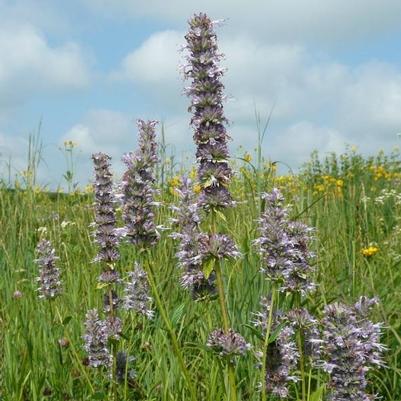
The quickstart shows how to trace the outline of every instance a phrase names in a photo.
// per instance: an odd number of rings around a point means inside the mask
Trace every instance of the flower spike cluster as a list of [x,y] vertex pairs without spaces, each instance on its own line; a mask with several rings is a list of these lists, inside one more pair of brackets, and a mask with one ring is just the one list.
[[158,161],[155,128],[157,121],[151,121],[146,122],[138,119],[137,123],[139,131],[139,149],[134,153],[125,154],[122,160],[126,164],[127,169],[123,176],[122,185],[123,217],[125,224],[125,234],[129,241],[134,244],[145,247],[155,244],[159,240],[159,235],[154,220],[154,209],[155,205],[154,198],[155,194],[154,183],[155,179],[153,173],[155,165]]
[[[92,155],[92,159],[94,163],[95,175],[94,189],[95,197],[95,224],[96,230],[94,234],[96,243],[100,247],[94,262],[103,262],[109,265],[113,264],[119,258],[118,243],[118,237],[116,228],[115,201],[113,190],[112,174],[110,170],[110,156],[100,152]],[[115,277],[117,273],[109,269],[109,273],[104,275],[101,281],[114,281],[119,277]]]
[[86,330],[83,338],[85,343],[84,348],[88,354],[89,367],[98,367],[102,366],[110,368],[112,364],[112,356],[108,347],[108,341],[110,334],[109,326],[107,321],[101,320],[96,309],[87,311],[85,325]]
[[171,237],[179,240],[179,247],[176,256],[178,258],[179,266],[182,270],[181,283],[184,288],[191,290],[195,300],[206,294],[213,294],[216,292],[215,285],[215,275],[213,273],[206,279],[202,270],[203,256],[200,247],[200,240],[204,235],[200,229],[200,225],[199,206],[197,202],[197,196],[193,190],[191,180],[187,177],[182,177],[181,186],[175,190],[179,197],[179,202],[177,206],[173,206],[172,209],[175,213],[175,218],[172,220],[178,231],[173,233]]
[[[270,331],[280,330],[275,340],[268,345],[266,361],[266,372],[265,383],[260,384],[273,394],[281,398],[288,398],[289,391],[288,387],[291,382],[295,382],[299,379],[292,373],[296,370],[299,357],[299,353],[296,346],[295,339],[295,331],[293,326],[286,321],[286,316],[279,310],[274,310],[272,314],[272,325]],[[256,318],[253,323],[256,327],[260,328],[263,336],[265,336],[268,327],[268,323],[271,307],[271,300],[266,297],[262,297],[260,302],[261,308],[259,312],[255,313]],[[258,356],[262,357],[264,352],[259,352]]]
[[149,285],[147,279],[147,275],[145,271],[136,263],[135,264],[134,271],[128,273],[129,281],[125,288],[125,295],[123,299],[123,305],[124,309],[129,310],[133,310],[136,312],[145,316],[149,319],[153,319],[154,312],[151,307],[152,299],[149,294]]
[[382,355],[384,348],[380,342],[380,338],[382,325],[372,323],[367,316],[370,308],[377,303],[377,299],[370,299],[362,297],[355,305],[349,306],[338,303],[327,305],[324,312],[323,322],[323,344],[322,349],[324,361],[322,367],[330,376],[329,388],[330,392],[330,400],[335,401],[349,400],[354,401],[364,401],[375,399],[366,393],[367,382],[366,373],[374,366],[383,366]]
[[59,258],[55,255],[55,250],[51,245],[50,241],[42,239],[38,244],[36,249],[37,257],[36,262],[39,266],[40,270],[40,274],[37,279],[40,285],[38,289],[40,298],[53,299],[61,293],[61,277],[60,270],[56,267],[56,262]]
[[279,282],[281,291],[292,292],[298,292],[305,294],[313,290],[315,286],[310,277],[313,269],[309,261],[314,255],[309,251],[308,246],[311,240],[311,235],[312,229],[302,223],[289,221],[289,209],[283,206],[284,199],[281,193],[278,189],[274,188],[271,193],[263,194],[262,197],[266,202],[266,208],[259,220],[259,227],[260,237],[253,242],[258,246],[262,261],[261,272],[274,281]]
[[205,13],[195,14],[189,22],[190,29],[185,38],[187,43],[185,47],[188,51],[187,64],[183,69],[184,77],[192,80],[191,85],[184,90],[191,101],[188,111],[193,113],[191,121],[194,131],[194,140],[197,146],[196,156],[199,164],[198,177],[202,190],[199,201],[202,207],[209,209],[233,205],[232,199],[227,187],[233,173],[228,164],[229,152],[227,144],[228,136],[225,126],[228,121],[224,115],[223,104],[224,98],[223,94],[224,86],[221,81],[223,70],[219,65],[222,55],[218,51],[216,35],[213,28],[215,23]]

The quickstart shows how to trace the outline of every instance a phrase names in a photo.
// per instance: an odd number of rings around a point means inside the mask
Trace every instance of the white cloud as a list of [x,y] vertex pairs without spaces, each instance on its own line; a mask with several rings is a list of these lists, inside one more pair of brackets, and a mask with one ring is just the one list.
[[[234,141],[234,147],[239,144],[249,146],[252,131],[252,143],[256,143],[255,108],[265,116],[274,107],[269,134],[265,146],[266,152],[295,166],[307,159],[309,153],[316,147],[323,152],[343,150],[345,144],[361,144],[361,150],[375,151],[377,147],[390,148],[396,141],[395,133],[401,129],[401,116],[399,109],[401,102],[401,71],[389,63],[367,62],[353,67],[334,60],[324,60],[301,45],[274,44],[264,43],[243,35],[238,35],[221,40],[221,49],[226,55],[225,65],[228,69],[225,76],[226,92],[233,97],[226,105],[226,115],[233,123],[230,128]],[[180,94],[184,85],[177,77],[176,67],[181,60],[177,52],[177,43],[184,33],[168,31],[155,33],[138,48],[125,58],[118,73],[138,85],[158,101],[163,98],[166,111],[184,121],[189,121],[190,116],[185,111],[188,100]],[[182,128],[172,142],[182,144],[183,138],[189,138]]]
[[80,150],[86,154],[90,154],[99,151],[105,151],[114,154],[125,144],[129,143],[133,144],[135,136],[136,128],[134,121],[126,115],[118,111],[106,110],[91,110],[83,117],[82,122],[75,125],[66,132],[63,136],[60,144],[67,140],[71,140],[75,142],[79,145]]
[[156,85],[160,83],[174,81],[178,74],[177,67],[178,51],[179,47],[183,42],[183,34],[175,31],[164,31],[162,32],[157,32],[149,37],[140,47],[133,52],[127,55],[122,62],[122,69],[121,74],[132,81],[138,81]]
[[[13,180],[16,174],[22,170],[26,169],[27,165],[26,152],[28,148],[28,141],[24,138],[17,136],[6,135],[5,133],[0,132],[0,170],[4,179],[9,179]],[[6,176],[10,175],[10,177]]]
[[330,152],[335,152],[339,153],[343,151],[347,142],[345,137],[341,133],[334,129],[327,127],[317,125],[309,121],[301,121],[295,123],[283,130],[280,134],[273,137],[269,154],[272,159],[286,162],[293,166],[299,166],[307,161],[307,155],[314,149],[318,149],[321,155]]
[[120,175],[123,170],[121,159],[123,154],[135,148],[136,142],[137,131],[135,122],[132,118],[120,112],[109,110],[91,110],[84,115],[82,120],[67,130],[60,140],[60,147],[66,141],[72,140],[77,146],[75,150],[78,160],[77,180],[81,182],[85,182],[92,176],[92,167],[91,154],[97,152],[104,152],[110,155],[113,160],[113,166],[116,174]]
[[60,91],[73,90],[87,86],[90,78],[87,64],[78,45],[74,43],[67,43],[61,46],[50,46],[43,35],[33,27],[29,25],[8,25],[0,27],[0,104],[4,107],[18,103],[42,91]]
[[64,32],[71,29],[72,27],[67,20],[65,9],[63,10],[57,9],[57,2],[50,0],[21,0],[15,0],[11,1],[7,0],[0,0],[0,23],[3,27],[7,25],[11,26],[12,24],[19,25],[32,25],[38,27],[42,30],[49,31],[56,33]]
[[113,14],[120,17],[165,19],[181,25],[196,12],[205,12],[213,18],[228,18],[229,22],[225,29],[228,33],[239,32],[247,32],[256,37],[271,41],[277,40],[301,42],[305,40],[317,42],[337,41],[347,39],[347,43],[341,42],[343,47],[356,39],[362,39],[400,29],[399,20],[401,13],[401,3],[397,0],[324,0],[272,0],[268,1],[258,0],[241,1],[225,0],[204,0],[200,6],[199,2],[184,0],[172,0],[168,2],[164,0],[145,1],[135,0],[84,0],[94,10],[108,15]]
[[184,33],[173,31],[161,31],[152,35],[146,40],[136,49],[124,57],[118,70],[111,73],[110,77],[112,81],[116,81],[127,80],[139,87],[145,95],[151,95],[152,99],[159,107],[164,108],[166,104],[177,111],[185,108],[185,97],[181,95],[183,84],[179,70],[179,66],[181,59],[178,48],[182,45]]

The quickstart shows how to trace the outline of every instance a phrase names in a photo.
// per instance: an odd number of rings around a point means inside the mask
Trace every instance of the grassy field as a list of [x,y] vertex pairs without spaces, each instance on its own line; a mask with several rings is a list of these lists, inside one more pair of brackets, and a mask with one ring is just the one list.
[[[120,312],[124,323],[123,336],[118,345],[134,356],[135,378],[116,385],[111,383],[108,373],[87,366],[82,337],[86,311],[92,308],[102,308],[102,289],[98,288],[99,266],[91,262],[97,250],[92,243],[90,223],[94,220],[92,192],[51,193],[32,187],[11,190],[4,185],[0,190],[0,266],[1,278],[0,331],[2,348],[0,373],[1,399],[10,401],[119,399],[124,400],[189,400],[187,379],[181,370],[163,316],[155,305],[155,319],[149,320],[129,312]],[[259,273],[260,259],[252,242],[257,236],[257,221],[262,207],[258,193],[280,188],[291,207],[291,217],[317,228],[312,248],[316,253],[314,281],[319,285],[306,301],[309,310],[319,318],[325,305],[334,301],[353,303],[362,295],[377,296],[381,303],[372,311],[371,320],[384,323],[382,341],[388,348],[384,356],[387,367],[369,372],[368,392],[382,396],[384,400],[401,400],[401,171],[398,154],[365,158],[351,150],[342,156],[332,155],[320,163],[316,154],[298,175],[276,175],[276,164],[262,163],[257,169],[247,154],[235,166],[236,174],[229,188],[239,204],[227,212],[226,219],[218,219],[217,230],[231,235],[243,255],[234,262],[223,263],[224,282],[231,326],[255,346],[259,339],[252,326],[253,314],[259,310],[259,297],[269,291],[269,282]],[[195,302],[179,283],[180,274],[175,256],[177,245],[166,230],[152,250],[150,259],[158,292],[172,330],[175,334],[198,400],[226,400],[227,386],[225,368],[220,360],[205,346],[209,333],[216,327],[221,327],[219,301],[215,298]],[[41,236],[50,239],[60,259],[58,265],[62,272],[63,294],[53,301],[38,300],[38,268],[35,262],[35,248]],[[236,361],[235,372],[239,400],[260,400],[260,371],[253,351]],[[178,201],[173,188],[178,185],[178,177],[163,177],[164,186],[160,186],[157,223],[169,227],[170,206]],[[319,371],[309,371],[304,379],[308,382],[307,400],[316,401],[325,399],[327,377]],[[142,259],[131,245],[122,244],[117,269],[123,273],[132,270],[134,262]],[[299,383],[290,387],[290,399],[301,399]],[[279,301],[282,308],[290,301],[283,296]]]

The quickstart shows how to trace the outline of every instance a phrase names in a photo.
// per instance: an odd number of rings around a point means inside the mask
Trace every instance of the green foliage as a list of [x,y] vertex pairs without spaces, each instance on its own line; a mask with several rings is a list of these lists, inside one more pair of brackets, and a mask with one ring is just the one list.
[[[372,320],[383,321],[386,328],[383,341],[388,348],[385,358],[388,368],[370,373],[370,393],[377,393],[387,400],[398,400],[401,393],[401,308],[401,250],[401,182],[397,155],[379,155],[375,158],[365,158],[351,150],[343,156],[331,156],[321,163],[316,155],[298,176],[277,176],[271,163],[256,169],[246,160],[235,168],[239,171],[229,188],[238,202],[237,208],[228,211],[224,219],[216,218],[217,230],[231,234],[244,256],[233,264],[223,263],[228,310],[232,327],[243,335],[250,343],[257,344],[260,339],[250,323],[258,308],[260,295],[267,292],[269,286],[259,273],[259,258],[251,242],[257,235],[255,222],[261,209],[256,189],[268,190],[274,186],[281,188],[292,207],[292,215],[317,228],[314,250],[318,254],[315,279],[319,289],[308,301],[310,310],[319,314],[324,305],[334,300],[353,302],[361,295],[378,296],[381,302]],[[82,346],[83,322],[87,309],[101,307],[101,291],[96,289],[99,267],[91,263],[96,250],[92,245],[89,225],[93,220],[92,195],[74,192],[68,194],[43,192],[34,188],[9,190],[3,187],[0,191],[0,289],[2,296],[0,307],[0,339],[2,346],[0,375],[1,397],[6,401],[43,400],[95,400],[108,399],[108,376],[86,366]],[[179,285],[180,272],[176,269],[175,242],[163,231],[160,243],[153,248],[149,257],[164,307],[181,348],[183,356],[199,399],[215,401],[225,399],[225,385],[218,361],[205,347],[208,333],[220,325],[220,312],[217,298],[195,302]],[[169,335],[160,313],[150,322],[128,313],[124,315],[124,336],[121,343],[135,359],[135,379],[119,386],[121,400],[187,400],[188,396],[183,376],[171,347]],[[34,262],[34,250],[40,235],[45,231],[60,257],[59,265],[62,270],[64,293],[53,302],[42,301],[37,298],[37,267]],[[258,383],[261,374],[251,351],[235,365],[239,400],[259,400]],[[174,191],[166,185],[168,177],[163,174],[163,188],[160,196],[163,206],[159,209],[158,222],[167,225],[171,213],[168,206],[175,201]],[[305,372],[310,385],[308,400],[323,400],[325,396],[324,378]],[[130,247],[122,246],[118,269],[123,272],[131,270],[136,256]],[[371,245],[378,249],[372,256],[364,256],[362,251]],[[294,400],[297,393],[295,387],[291,389]]]

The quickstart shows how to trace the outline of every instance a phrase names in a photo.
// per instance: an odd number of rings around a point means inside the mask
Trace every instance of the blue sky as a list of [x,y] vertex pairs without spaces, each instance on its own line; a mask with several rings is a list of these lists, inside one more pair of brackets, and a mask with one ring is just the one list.
[[121,155],[136,146],[136,118],[151,118],[165,121],[167,140],[179,157],[192,157],[192,134],[188,125],[187,100],[181,93],[184,85],[178,71],[181,56],[177,49],[183,43],[188,19],[194,12],[205,11],[214,19],[226,18],[225,23],[217,31],[227,70],[224,80],[228,97],[226,113],[230,121],[233,152],[241,145],[252,151],[256,141],[254,107],[264,116],[274,107],[271,124],[264,146],[264,156],[285,162],[295,168],[307,159],[310,152],[316,147],[321,153],[344,150],[345,144],[357,145],[364,153],[373,153],[380,148],[390,150],[399,140],[396,135],[401,129],[401,4],[398,0],[295,0],[203,1],[201,10],[198,2],[179,0],[148,0],[71,0],[67,2],[56,0],[0,0],[0,168],[5,171],[5,162],[11,156],[14,172],[24,169],[28,134],[34,131],[41,119],[45,161],[39,172],[40,182],[54,186],[61,183],[65,163],[59,148],[66,139],[77,141],[76,178],[84,185],[91,176],[90,153],[101,150],[112,154],[116,173],[121,174]]

